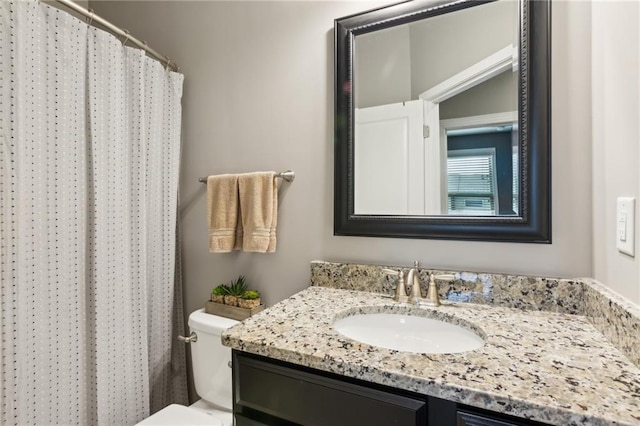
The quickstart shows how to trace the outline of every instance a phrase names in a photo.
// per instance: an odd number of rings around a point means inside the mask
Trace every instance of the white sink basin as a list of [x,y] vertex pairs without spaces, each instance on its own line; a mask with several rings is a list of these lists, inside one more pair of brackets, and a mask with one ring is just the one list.
[[406,352],[447,354],[464,352],[474,350],[483,346],[484,342],[480,336],[466,328],[443,321],[419,316],[400,314],[378,313],[358,314],[336,320],[333,325],[334,329],[344,336],[360,342],[374,346]]

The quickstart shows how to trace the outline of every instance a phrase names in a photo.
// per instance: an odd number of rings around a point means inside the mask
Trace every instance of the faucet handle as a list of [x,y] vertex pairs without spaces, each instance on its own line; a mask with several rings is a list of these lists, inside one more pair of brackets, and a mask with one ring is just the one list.
[[434,279],[438,280],[447,281],[452,281],[456,279],[455,275],[451,274],[440,274],[438,275],[432,275]]
[[396,285],[394,300],[399,302],[403,302],[403,303],[408,301],[408,297],[406,291],[406,285],[404,279],[404,272],[400,270],[401,271],[397,271],[390,269],[385,269],[382,269],[382,272],[388,275],[393,275],[398,277]]
[[439,294],[437,285],[435,281],[436,276],[434,274],[430,274],[429,278],[429,282],[427,291],[427,295],[425,299],[424,303],[430,306],[434,306],[435,307],[440,306]]

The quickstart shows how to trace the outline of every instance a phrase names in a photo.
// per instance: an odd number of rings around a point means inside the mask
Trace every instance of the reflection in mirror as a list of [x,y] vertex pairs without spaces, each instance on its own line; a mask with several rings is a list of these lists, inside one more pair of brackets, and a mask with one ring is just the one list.
[[550,0],[414,0],[340,18],[335,21],[336,53],[334,231],[335,235],[551,243],[550,110]]
[[512,125],[497,126],[447,131],[445,135],[447,143],[446,160],[446,177],[445,182],[447,190],[443,195],[442,205],[447,207],[446,214],[459,215],[517,215],[519,207],[518,178],[518,156],[515,133]]
[[500,0],[372,32],[356,35],[354,42],[354,213],[358,215],[401,215],[511,216],[519,214],[520,155],[518,133],[518,42],[519,2]]

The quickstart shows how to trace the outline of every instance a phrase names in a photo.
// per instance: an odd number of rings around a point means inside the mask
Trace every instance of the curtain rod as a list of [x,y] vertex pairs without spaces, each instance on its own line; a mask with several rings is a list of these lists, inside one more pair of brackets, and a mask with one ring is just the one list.
[[94,21],[100,24],[119,36],[125,37],[125,41],[122,43],[129,41],[145,51],[161,62],[164,63],[167,68],[177,72],[179,68],[168,56],[164,56],[148,46],[147,43],[131,36],[127,30],[119,28],[103,18],[95,14],[92,10],[84,8],[71,0],[55,0],[58,2],[70,8],[84,16],[89,18],[89,24]]

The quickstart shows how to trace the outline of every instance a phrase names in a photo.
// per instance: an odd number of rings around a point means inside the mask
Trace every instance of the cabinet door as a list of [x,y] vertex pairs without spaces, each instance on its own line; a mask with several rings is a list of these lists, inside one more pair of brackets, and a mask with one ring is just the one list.
[[516,423],[510,420],[498,419],[482,415],[469,413],[462,411],[457,411],[457,426],[524,426],[526,423]]
[[235,414],[234,419],[235,417],[235,426],[266,426],[266,424],[246,417],[238,414]]
[[253,410],[295,423],[307,426],[373,425],[426,426],[426,401],[345,382],[321,375],[295,369],[251,357],[234,352],[234,412],[238,415],[250,417]]

